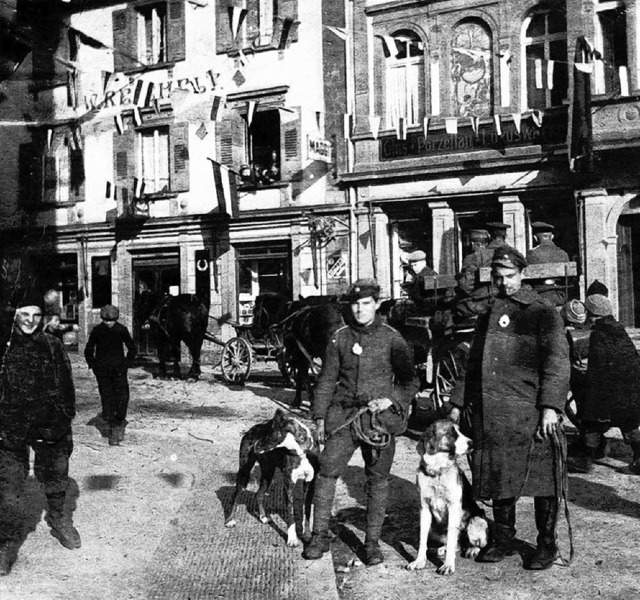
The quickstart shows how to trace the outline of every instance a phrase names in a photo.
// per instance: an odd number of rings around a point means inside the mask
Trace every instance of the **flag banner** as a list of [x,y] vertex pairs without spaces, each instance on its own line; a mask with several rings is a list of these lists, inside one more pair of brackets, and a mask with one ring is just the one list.
[[72,27],[69,27],[69,31],[74,35],[78,41],[85,45],[95,49],[108,49],[111,47],[97,39],[92,37],[85,33]]
[[398,56],[399,52],[396,42],[395,38],[392,36],[388,36],[384,35],[386,36],[381,36],[385,45],[387,52],[391,58],[395,58]]
[[542,59],[535,59],[534,62],[535,84],[537,89],[543,89],[542,68]]
[[238,205],[236,179],[237,174],[228,167],[208,157],[212,164],[213,173],[217,199],[220,212],[224,212],[233,218],[238,218]]
[[142,105],[145,107],[149,107],[151,105],[152,99],[154,96],[154,83],[152,82],[148,82],[144,96]]
[[568,131],[567,138],[569,165],[572,172],[583,172],[590,171],[593,165],[592,148],[591,83],[591,70],[580,69],[577,65],[587,65],[592,67],[593,63],[589,62],[591,54],[589,45],[584,37],[578,37],[575,44],[574,61],[575,65],[573,87],[570,91],[569,106]]
[[376,115],[369,115],[370,130],[375,141],[378,139],[381,121],[381,117]]
[[247,104],[247,114],[246,116],[248,127],[252,127],[251,126],[257,105],[257,101],[248,101]]
[[320,134],[321,131],[322,117],[322,111],[315,111],[316,121],[316,126],[317,130]]
[[141,97],[143,97],[143,90],[145,87],[145,81],[141,79],[138,79],[135,86],[133,95],[133,99],[132,101],[134,105],[138,105],[140,101]]
[[424,117],[423,120],[423,130],[424,138],[427,139],[428,133],[429,117]]
[[343,40],[346,40],[347,35],[346,30],[345,28],[332,26],[324,25],[325,28],[330,31]]
[[82,140],[82,133],[80,127],[77,127],[72,130],[70,138],[70,143],[71,149],[75,151],[79,151],[83,149]]
[[221,105],[222,98],[219,96],[214,96],[213,98],[211,111],[210,116],[210,121],[218,121],[219,110]]
[[496,132],[498,136],[502,136],[501,119],[500,115],[494,115],[493,117],[495,125]]
[[115,124],[116,128],[118,132],[118,134],[122,135],[124,133],[125,129],[124,121],[122,115],[119,114],[114,116]]
[[396,123],[396,132],[398,140],[406,140],[407,128],[406,122],[406,118],[402,117],[399,117]]
[[470,118],[469,116],[471,126],[474,133],[477,137],[479,130],[479,117],[475,116],[471,116]]
[[279,107],[278,110],[280,117],[281,123],[289,123],[297,120],[299,117],[298,111],[292,108],[284,107]]
[[134,197],[136,198],[140,198],[142,197],[144,193],[145,185],[144,181],[138,177],[134,178]]
[[133,111],[133,120],[136,127],[140,127],[142,124],[142,117],[139,106],[134,106]]
[[575,62],[577,63],[574,63],[576,70],[582,73],[591,74],[593,71],[593,63]]
[[535,125],[539,128],[541,128],[544,114],[541,110],[533,110],[531,116],[532,119]]
[[196,134],[199,139],[202,140],[208,135],[208,131],[206,126],[204,122],[201,122],[201,123],[197,130],[196,129]]
[[344,129],[343,133],[345,139],[350,139],[351,137],[353,126],[353,118],[351,114],[344,114]]
[[105,192],[105,196],[107,199],[111,198],[112,185],[111,181],[107,181],[106,183]]
[[446,118],[445,121],[445,129],[446,133],[453,135],[457,135],[458,131],[458,122],[457,118]]
[[52,145],[53,134],[53,130],[51,129],[47,129],[47,147],[50,149]]
[[243,15],[246,11],[246,7],[231,6],[232,13],[231,24],[231,28],[233,39],[237,37],[241,21]]
[[160,100],[157,98],[156,97],[153,101],[153,106],[154,112],[158,115],[162,114],[161,113],[160,104]]
[[618,70],[620,83],[620,96],[629,96],[628,70],[626,66],[619,66]]
[[547,60],[547,89],[552,90],[554,86],[553,84],[554,70],[555,61],[551,60]]
[[521,120],[522,116],[521,113],[512,113],[512,117],[516,130],[520,135],[521,127]]

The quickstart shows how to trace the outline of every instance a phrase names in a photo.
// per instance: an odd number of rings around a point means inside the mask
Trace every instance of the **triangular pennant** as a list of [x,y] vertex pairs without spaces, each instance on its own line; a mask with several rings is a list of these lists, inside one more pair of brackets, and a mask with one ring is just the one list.
[[496,130],[496,132],[499,137],[502,136],[501,121],[501,116],[497,114],[493,116],[494,121]]
[[471,116],[470,119],[471,126],[473,130],[475,135],[477,136],[479,131],[479,117],[475,116]]
[[555,62],[554,60],[551,60],[547,61],[547,89],[552,90],[554,86],[554,68]]
[[581,63],[575,62],[577,63],[574,63],[576,69],[584,73],[588,73],[589,74],[593,72],[593,63]]
[[160,105],[160,101],[158,98],[154,98],[153,101],[153,106],[154,112],[158,115],[162,114],[161,113]]
[[114,116],[115,124],[118,134],[122,135],[125,131],[125,127],[123,119],[121,114],[118,114]]
[[521,120],[522,116],[521,113],[512,113],[511,117],[512,116],[515,128],[518,133],[519,134],[521,130]]
[[542,59],[534,59],[534,65],[535,85],[537,89],[543,89],[542,68]]
[[541,129],[543,118],[543,112],[540,110],[533,110],[533,111],[531,115],[532,119],[537,127]]
[[324,25],[324,27],[336,35],[343,40],[346,40],[347,35],[346,30],[345,28],[333,26]]
[[299,117],[298,111],[296,109],[287,107],[279,107],[278,110],[280,115],[280,119],[281,123],[289,123],[297,120]]
[[427,139],[428,133],[429,117],[426,117],[426,115],[423,119],[423,130],[424,138]]
[[383,35],[382,38],[389,56],[393,58],[396,58],[399,52],[396,42],[395,38],[393,36],[389,36]]
[[140,198],[142,197],[144,193],[145,185],[144,180],[141,179],[136,177],[135,179],[134,177],[134,197],[136,198]]
[[211,111],[210,116],[210,120],[213,121],[217,121],[222,98],[219,96],[214,96],[213,98]]
[[322,128],[321,129],[322,119],[322,111],[315,111],[316,123],[316,127],[319,133],[321,132]]
[[618,70],[620,85],[620,96],[629,96],[628,70],[626,66],[619,66]]
[[83,148],[82,135],[82,131],[79,125],[72,130],[71,140],[73,145],[73,150],[82,150]]
[[458,118],[445,118],[445,130],[447,134],[453,135],[457,135],[458,131]]
[[134,106],[133,111],[133,120],[136,127],[140,127],[142,124],[142,117],[139,106]]
[[111,195],[112,185],[111,181],[107,181],[106,183],[105,192],[105,196],[107,199],[111,198]]
[[234,40],[237,37],[240,24],[243,14],[246,10],[246,8],[237,6],[233,6],[231,9],[232,13],[231,24],[231,29]]
[[402,117],[398,117],[396,124],[396,132],[398,140],[406,140],[406,135],[407,131],[406,126],[406,118]]
[[250,127],[252,123],[253,117],[256,109],[257,103],[257,101],[251,101],[251,100],[247,102],[247,115],[246,117],[248,126]]
[[376,115],[369,115],[369,119],[370,129],[374,140],[378,139],[381,121],[381,117]]
[[51,129],[47,129],[47,148],[49,148],[50,149],[52,145],[53,134],[53,130]]

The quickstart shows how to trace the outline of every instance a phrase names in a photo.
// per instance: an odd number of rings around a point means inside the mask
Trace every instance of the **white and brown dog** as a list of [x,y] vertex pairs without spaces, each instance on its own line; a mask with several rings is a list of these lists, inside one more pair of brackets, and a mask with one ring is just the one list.
[[466,455],[471,449],[472,441],[462,434],[457,425],[448,420],[438,420],[429,427],[418,444],[417,449],[421,459],[417,475],[417,483],[421,499],[420,522],[420,541],[416,560],[408,564],[407,568],[411,570],[424,569],[427,564],[427,550],[429,534],[441,544],[445,543],[444,552],[439,547],[437,555],[445,561],[436,571],[440,574],[446,575],[455,573],[455,556],[460,546],[464,557],[474,558],[488,542],[488,524],[483,511],[473,500],[471,484],[457,462],[457,457]]
[[298,418],[286,414],[278,408],[273,418],[268,421],[255,425],[242,436],[239,455],[239,470],[236,477],[236,484],[230,512],[225,522],[225,527],[234,527],[239,493],[247,487],[253,467],[258,462],[261,474],[259,487],[256,494],[261,522],[266,523],[270,520],[264,508],[264,497],[272,481],[277,468],[283,473],[285,489],[285,499],[287,511],[287,545],[294,548],[300,544],[296,531],[293,502],[295,486],[299,480],[303,480],[303,494],[304,504],[302,532],[311,532],[311,511],[315,477],[318,470],[318,462],[319,448],[315,426]]

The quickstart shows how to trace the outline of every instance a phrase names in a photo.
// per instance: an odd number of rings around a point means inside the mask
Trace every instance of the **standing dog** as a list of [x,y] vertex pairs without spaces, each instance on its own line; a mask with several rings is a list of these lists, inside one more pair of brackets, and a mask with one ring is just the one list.
[[303,481],[304,516],[302,531],[311,531],[310,519],[315,477],[318,469],[318,460],[319,448],[315,426],[297,418],[285,414],[281,409],[277,409],[273,419],[254,426],[242,437],[239,456],[239,470],[237,475],[231,510],[225,522],[226,527],[236,526],[235,516],[239,493],[247,487],[253,467],[257,461],[261,472],[259,488],[256,494],[261,522],[269,523],[264,507],[264,496],[270,485],[277,468],[283,473],[285,486],[285,497],[287,512],[287,544],[291,547],[299,546],[299,542],[296,532],[293,501],[295,485],[299,479]]
[[[417,483],[421,498],[419,548],[416,560],[408,564],[407,568],[413,570],[425,568],[427,563],[427,547],[428,537],[434,522],[441,542],[446,538],[443,564],[436,570],[440,574],[446,575],[455,573],[455,557],[459,544],[463,549],[463,555],[468,558],[475,557],[488,542],[488,524],[483,511],[478,506],[473,499],[471,486],[466,476],[457,463],[456,458],[467,454],[471,449],[471,440],[462,434],[457,426],[448,420],[439,420],[432,424],[426,431],[419,443],[417,449],[421,459],[417,475]],[[442,553],[440,548],[437,554],[441,557]]]

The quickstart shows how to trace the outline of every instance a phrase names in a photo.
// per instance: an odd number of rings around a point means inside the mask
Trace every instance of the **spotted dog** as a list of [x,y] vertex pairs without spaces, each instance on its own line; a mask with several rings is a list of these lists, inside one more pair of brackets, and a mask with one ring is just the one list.
[[436,571],[440,574],[447,575],[455,573],[455,558],[459,545],[463,548],[463,555],[468,558],[474,558],[488,542],[488,524],[483,511],[478,506],[473,499],[471,486],[466,476],[458,464],[456,458],[467,454],[471,449],[471,440],[462,434],[457,426],[448,420],[438,420],[428,428],[418,444],[417,449],[421,459],[417,475],[417,483],[421,499],[420,522],[420,540],[417,558],[406,567],[411,570],[424,569],[427,563],[427,545],[429,534],[446,546],[438,548],[438,556],[445,561]]
[[231,510],[225,522],[225,527],[232,527],[236,525],[235,517],[239,495],[248,485],[251,472],[256,462],[259,463],[261,475],[259,487],[256,494],[259,510],[259,518],[264,523],[269,523],[264,507],[264,496],[270,485],[277,469],[281,470],[284,476],[287,513],[287,545],[294,548],[300,544],[296,531],[293,502],[295,485],[299,480],[303,481],[304,516],[302,530],[310,533],[311,529],[310,517],[315,477],[318,470],[318,460],[319,448],[315,426],[298,418],[286,414],[279,408],[272,419],[254,426],[242,437],[239,455],[239,470],[237,475]]

